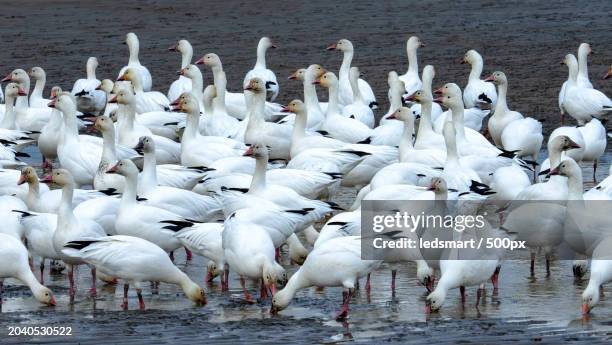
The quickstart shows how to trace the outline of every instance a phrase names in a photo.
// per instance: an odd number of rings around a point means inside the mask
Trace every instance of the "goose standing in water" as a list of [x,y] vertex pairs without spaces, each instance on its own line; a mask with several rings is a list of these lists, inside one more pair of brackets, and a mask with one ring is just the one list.
[[[182,93],[186,92],[190,92],[192,89],[192,84],[190,80],[186,77],[181,74],[178,79],[171,83],[167,96],[170,101],[176,100]],[[193,49],[189,41],[183,39],[178,41],[176,45],[172,46],[167,50],[171,51],[175,51],[181,53],[181,70],[187,67],[191,62],[193,55]]]
[[494,86],[480,79],[483,68],[483,60],[481,55],[475,50],[469,50],[464,56],[460,63],[469,63],[471,66],[471,70],[469,75],[468,82],[463,92],[463,99],[466,107],[469,108],[475,107],[483,103],[490,104],[492,109],[495,109],[497,98],[497,93]]
[[612,237],[608,237],[599,242],[593,252],[590,267],[590,276],[588,284],[582,294],[582,305],[581,309],[583,314],[589,314],[592,309],[600,302],[600,295],[602,292],[602,284],[612,281],[612,263],[609,249],[612,245]]
[[279,85],[276,76],[273,71],[267,68],[266,61],[266,53],[269,48],[278,48],[269,37],[262,37],[259,41],[257,48],[257,58],[255,66],[246,74],[243,83],[243,88],[246,88],[250,80],[257,77],[264,81],[266,88],[266,99],[273,102],[277,97],[279,93]]
[[[347,39],[341,39],[338,42],[327,47],[327,50],[339,50],[343,52],[343,60],[338,74],[339,78],[339,101],[342,106],[346,106],[355,102],[355,94],[353,90],[354,89],[350,82],[350,73],[351,65],[354,53],[354,48],[352,42]],[[357,86],[364,102],[370,109],[377,109],[378,105],[371,87],[365,80],[361,79],[358,74],[357,79]]]
[[137,73],[141,76],[141,83],[143,91],[147,92],[151,91],[152,87],[152,78],[150,73],[148,69],[140,63],[139,56],[139,40],[135,33],[130,32],[126,35],[126,39],[124,43],[128,45],[129,53],[129,57],[128,64],[121,69],[118,75],[118,78],[122,76],[128,68],[134,68]]
[[97,58],[91,57],[87,59],[86,70],[86,78],[78,79],[74,84],[71,92],[76,98],[77,109],[83,113],[100,114],[105,110],[107,100],[107,96],[104,90],[97,88],[101,86],[100,80],[96,76],[96,70],[99,64]]

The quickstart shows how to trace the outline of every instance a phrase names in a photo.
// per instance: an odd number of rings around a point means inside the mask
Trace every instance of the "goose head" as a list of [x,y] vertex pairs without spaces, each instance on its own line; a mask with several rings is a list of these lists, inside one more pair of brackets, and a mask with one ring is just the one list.
[[65,114],[72,113],[76,113],[76,106],[72,96],[64,92],[62,92],[59,96],[49,102],[48,107],[55,108],[59,110]]
[[187,40],[181,39],[174,45],[168,48],[169,51],[174,51],[182,53],[187,52],[191,49],[192,49],[192,46],[191,45]]
[[111,118],[103,115],[104,116],[98,116],[95,121],[93,127],[101,133],[106,133],[112,131],[114,131],[114,126],[113,122]]
[[479,61],[482,62],[482,57],[476,50],[472,49],[468,51],[467,51],[463,57],[460,62],[462,64],[466,64],[466,63],[471,65]]
[[289,80],[296,80],[303,81],[307,70],[305,68],[301,68],[301,69],[296,70],[293,74],[288,77]]
[[271,308],[270,311],[271,314],[275,314],[284,309],[289,305],[294,295],[294,291],[287,289],[282,289],[273,295]]
[[436,312],[440,309],[444,302],[446,297],[446,293],[445,289],[436,289],[426,297],[426,309],[427,313]]
[[[458,85],[450,83],[442,87],[442,96],[434,99],[435,102],[440,104],[447,108],[463,107],[463,102],[460,89],[458,91]],[[457,88],[456,90],[452,85],[456,86]],[[441,89],[435,90],[437,91]]]
[[593,54],[593,51],[589,43],[581,43],[579,46],[578,50],[578,54],[581,55],[587,56]]
[[54,306],[56,305],[56,301],[51,290],[48,288],[44,286],[41,285],[33,289],[33,294],[36,300],[37,300],[42,303],[47,305]]
[[[22,85],[25,83],[29,82],[29,77],[26,71],[22,69],[15,69],[1,80],[3,82],[8,81],[12,81]],[[30,92],[26,89],[26,93]]]
[[185,294],[190,300],[194,302],[198,305],[206,305],[207,301],[204,289],[203,289],[198,285],[192,281],[187,276],[182,283],[181,281],[181,286]]
[[178,99],[171,103],[171,106],[173,106],[173,110],[185,113],[189,115],[195,115],[199,116],[199,106],[197,98],[190,92],[184,92]]
[[50,91],[50,99],[54,99],[63,92],[62,88],[59,86],[53,86]]
[[276,293],[277,286],[284,286],[287,281],[287,275],[285,269],[280,265],[274,261],[270,263],[265,263],[263,269],[262,273],[262,277],[264,285],[272,291],[273,297]]
[[111,166],[106,172],[108,174],[117,174],[121,175],[125,177],[137,177],[139,172],[137,167],[134,162],[129,159],[123,159],[118,161],[115,165]]
[[60,186],[75,186],[76,184],[72,175],[68,170],[64,169],[53,169],[51,174],[45,176],[39,181],[46,183],[53,183]]
[[223,267],[220,267],[220,265],[216,265],[218,264],[212,260],[208,262],[207,267],[207,272],[205,281],[208,282],[212,282],[213,279],[223,273]]
[[610,79],[608,78],[612,77],[612,65],[610,65],[606,73],[602,78],[603,80]]
[[126,88],[122,87],[117,92],[114,97],[110,100],[109,99],[109,103],[116,103],[120,104],[125,105],[133,104],[135,101],[135,97],[134,93]]
[[407,50],[415,50],[415,52],[418,48],[423,47],[425,46],[419,38],[415,36],[411,36],[407,41]]
[[397,80],[399,80],[399,77],[397,72],[395,71],[390,71],[388,74],[388,76],[387,81],[390,88],[392,87]]
[[447,96],[461,96],[462,92],[460,87],[457,84],[453,83],[447,83],[441,87],[435,90],[434,89],[434,94],[438,95]]
[[417,90],[416,92],[404,98],[407,101],[415,102],[421,104],[429,102],[433,102],[433,98],[428,95],[424,90]]
[[351,52],[354,50],[352,42],[347,39],[340,39],[339,41],[335,43],[328,46],[326,50],[339,50],[343,52]]
[[339,85],[338,84],[338,80],[336,76],[333,72],[326,72],[313,82],[313,84],[318,84],[326,88],[328,88]]
[[246,91],[250,91],[255,94],[265,93],[266,92],[266,88],[265,83],[262,79],[258,78],[252,78],[244,89]]
[[507,79],[506,74],[500,71],[495,71],[488,77],[483,80],[486,82],[491,82],[497,85],[507,84]]
[[38,176],[34,168],[30,166],[25,166],[21,171],[20,177],[17,183],[19,185],[23,185],[21,184],[27,183],[30,185],[37,184],[38,182]]
[[111,94],[113,91],[115,83],[112,80],[108,79],[103,79],[98,87],[96,87],[96,90],[101,90],[105,92],[107,94]]
[[252,157],[258,159],[263,159],[267,160],[269,156],[269,149],[266,145],[259,143],[257,143],[252,145],[247,149],[243,155],[244,156]]
[[600,294],[599,287],[595,284],[588,284],[587,288],[583,291],[582,296],[582,305],[581,307],[583,315],[589,314],[592,308],[594,308],[599,302],[600,298]]
[[26,96],[27,92],[16,83],[12,82],[10,84],[9,82],[5,88],[5,93],[6,97],[17,98],[15,97],[22,96]]
[[395,112],[390,115],[387,119],[393,119],[400,120],[406,122],[412,122],[414,121],[414,117],[410,108],[404,107],[399,107]]
[[448,192],[448,190],[446,182],[443,178],[439,177],[435,177],[433,178],[432,178],[428,186],[427,185],[427,190],[437,192]]
[[581,146],[575,142],[568,136],[564,135],[561,135],[554,138],[553,139],[550,144],[549,149],[548,147],[549,153],[551,150],[555,150],[559,152],[566,151],[573,149],[577,149],[581,148]]
[[195,62],[196,65],[204,64],[204,65],[212,68],[215,67],[219,67],[221,66],[221,62],[220,58],[217,54],[213,53],[209,53],[205,55],[200,59]]
[[296,99],[292,101],[285,107],[283,107],[282,111],[284,112],[291,113],[295,113],[297,117],[298,116],[302,116],[306,114],[306,109],[305,105],[302,100]]
[[277,44],[276,46],[269,37],[262,37],[259,42],[258,45],[267,50],[267,49],[272,48],[274,49],[277,48]]
[[124,42],[124,44],[127,44],[129,48],[136,47],[139,45],[139,41],[137,36],[135,33],[131,32],[130,32],[126,34],[126,38]]
[[550,170],[549,175],[553,176],[558,175],[568,177],[575,176],[582,173],[579,166],[573,159],[569,158],[564,160],[556,167]]
[[141,136],[139,139],[138,143],[134,148],[134,150],[138,152],[140,154],[154,154],[155,152],[155,144],[151,136]]
[[41,80],[46,78],[46,75],[44,70],[40,67],[32,67],[28,73],[29,77],[35,80]]
[[99,65],[98,59],[95,57],[89,57],[86,64],[87,68],[92,70],[95,71]]
[[309,82],[313,82],[327,72],[323,67],[317,64],[311,64],[306,70],[303,80]]
[[189,65],[179,71],[179,75],[185,76],[186,77],[190,79],[192,79],[196,77],[198,73],[201,75],[201,72],[200,72],[198,67],[192,64],[189,64]]
[[130,67],[126,69],[122,75],[116,80],[119,81],[130,81],[133,83],[140,81],[140,75],[135,69]]

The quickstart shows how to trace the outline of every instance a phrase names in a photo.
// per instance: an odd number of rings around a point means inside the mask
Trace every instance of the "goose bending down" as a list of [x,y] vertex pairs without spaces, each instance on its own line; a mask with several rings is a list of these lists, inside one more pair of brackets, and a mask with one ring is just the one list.
[[[167,96],[170,101],[173,101],[179,97],[183,92],[192,92],[192,82],[186,77],[182,75],[179,75],[178,79],[171,83]],[[170,47],[168,50],[178,52],[181,54],[181,70],[185,68],[190,65],[192,60],[193,54],[193,50],[192,46],[188,40],[182,39],[178,41],[178,43]]]
[[135,68],[130,67],[126,69],[124,73],[116,80],[121,81],[131,81],[134,90],[135,104],[135,111],[138,113],[144,113],[154,111],[166,111],[170,109],[169,104],[170,102],[166,96],[159,92],[155,91],[144,91],[141,76]]
[[246,145],[235,140],[220,137],[202,136],[199,131],[199,124],[200,110],[197,98],[191,93],[184,93],[172,105],[176,107],[175,109],[187,114],[185,130],[182,137],[180,161],[182,165],[195,167],[202,166],[206,167],[211,165],[218,159],[229,157],[240,157],[246,150]]
[[472,49],[465,54],[461,61],[462,64],[467,63],[471,64],[471,70],[469,75],[468,82],[463,91],[463,97],[464,103],[467,108],[472,108],[478,106],[478,104],[490,104],[491,108],[495,109],[497,100],[497,93],[494,86],[480,79],[483,68],[483,60],[481,55],[477,51]]
[[194,223],[186,220],[174,213],[164,209],[141,203],[137,203],[138,175],[138,169],[131,160],[120,160],[106,172],[111,173],[117,173],[125,177],[126,182],[115,224],[117,234],[122,235],[133,236],[145,239],[157,245],[167,252],[171,252],[181,247],[180,243],[166,227],[174,227],[178,229],[189,227],[194,225]]
[[107,96],[104,90],[98,88],[101,84],[100,80],[96,78],[96,70],[98,66],[98,60],[94,57],[89,57],[86,64],[86,78],[83,78],[76,80],[72,88],[71,94],[76,97],[77,108],[80,112],[98,115],[103,113],[105,109],[107,100]]
[[29,101],[29,106],[36,108],[42,108],[46,107],[49,102],[49,99],[43,99],[43,93],[46,81],[46,74],[43,68],[39,67],[32,67],[28,73],[29,77],[35,81],[35,85],[34,88],[30,94]]
[[262,37],[259,41],[257,48],[257,58],[255,66],[246,74],[243,83],[243,88],[246,88],[251,79],[256,78],[260,78],[265,83],[266,89],[266,98],[273,102],[279,94],[279,85],[276,76],[273,71],[267,68],[266,63],[266,53],[269,48],[275,49],[278,46],[274,45],[269,37]]
[[271,238],[267,231],[261,226],[239,220],[235,217],[230,216],[224,223],[224,229],[222,233],[222,244],[226,261],[231,269],[235,271],[240,277],[240,282],[243,289],[245,300],[250,303],[254,302],[251,296],[245,286],[245,278],[254,279],[258,280],[262,278],[262,299],[267,293],[267,289],[271,290],[272,296],[276,295],[276,287],[279,282],[282,284],[286,274],[284,268],[275,261],[275,248]]
[[596,183],[596,174],[598,162],[601,157],[605,152],[607,144],[606,129],[599,119],[594,118],[583,126],[579,126],[578,129],[581,133],[585,142],[584,152],[581,161],[584,162],[593,162],[593,182]]
[[225,269],[226,264],[223,250],[222,241],[223,223],[202,223],[178,231],[175,235],[184,246],[195,254],[202,256],[209,260],[207,267],[207,273],[204,281],[208,283],[212,281],[216,276],[221,276],[221,280],[222,288],[226,290]]
[[[355,143],[363,141],[369,138],[373,132],[368,126],[357,119],[346,117],[342,115],[338,99],[338,80],[334,73],[330,72],[326,72],[314,82],[329,89],[329,102],[324,121],[321,125],[320,129],[324,131],[330,136],[336,139],[349,143]],[[307,102],[306,104],[309,120],[311,115]]]
[[7,278],[14,278],[20,281],[29,287],[35,299],[44,304],[55,306],[56,302],[51,290],[39,283],[29,267],[28,260],[28,251],[20,240],[8,235],[0,233],[0,257],[2,264],[0,267],[0,303],[2,300],[2,294],[3,280]]
[[[28,166],[22,169],[20,178],[17,184],[22,184],[27,183],[29,188],[28,194],[25,201],[31,211],[47,213],[57,213],[61,204],[62,191],[58,189],[52,190],[48,190],[42,193],[40,192],[38,176],[34,168],[30,166]],[[87,200],[104,196],[104,193],[94,190],[75,189],[72,204],[73,208],[79,204]]]
[[[69,272],[69,276],[70,288],[69,293],[71,302],[73,302],[76,292],[76,287],[74,277],[75,266],[86,263],[83,260],[66,255],[61,251],[66,243],[84,238],[98,238],[105,237],[106,234],[101,226],[95,222],[87,219],[77,218],[74,213],[72,203],[74,191],[76,183],[69,171],[64,169],[54,169],[51,174],[44,177],[41,181],[58,184],[62,187],[62,194],[61,203],[58,212],[56,229],[52,238],[54,250],[59,254],[61,259],[70,267]],[[92,275],[92,283],[90,291],[92,295],[96,295],[96,272],[95,267],[91,269]]]
[[292,129],[289,125],[265,122],[263,114],[265,98],[265,86],[263,81],[258,78],[253,78],[245,89],[251,94],[252,105],[245,134],[245,143],[252,144],[256,142],[262,143],[266,145],[270,148],[270,157],[273,159],[280,159],[289,160],[290,155],[291,135]]
[[588,284],[582,294],[582,305],[581,309],[583,314],[589,314],[592,309],[599,303],[602,286],[605,283],[612,281],[612,263],[610,259],[609,249],[612,244],[612,237],[607,237],[598,244],[593,251],[590,267],[590,276]]
[[152,87],[152,78],[150,73],[148,69],[140,63],[139,56],[139,40],[135,33],[130,32],[126,36],[125,44],[129,45],[128,46],[129,52],[129,57],[128,64],[121,69],[118,75],[120,76],[123,75],[128,68],[134,68],[137,73],[141,76],[140,80],[141,80],[142,89],[146,92],[151,91]]
[[180,159],[181,145],[174,141],[165,137],[153,134],[150,129],[136,122],[136,117],[138,100],[137,95],[132,94],[128,89],[121,89],[111,101],[119,103],[119,118],[117,127],[118,137],[118,143],[129,147],[133,147],[137,145],[140,137],[144,135],[151,136],[156,142],[156,159],[162,164],[177,163]]
[[570,76],[566,86],[562,105],[566,113],[576,119],[580,126],[587,122],[593,117],[599,118],[604,115],[609,114],[612,110],[612,100],[600,91],[595,89],[582,86],[578,81],[578,63],[574,55],[568,54],[562,62],[568,66]]
[[[422,84],[423,88],[422,91],[427,93],[430,98],[433,98],[432,89],[433,78],[435,77],[435,71],[434,67],[430,65],[426,65],[423,69],[422,74]],[[430,124],[432,121],[434,122],[438,119],[443,112],[442,107],[437,103],[433,103],[431,106]],[[412,104],[410,108],[415,118],[419,118],[419,116],[422,116],[422,105],[417,102],[416,104]],[[404,96],[404,100],[408,102],[414,102],[415,100],[411,98],[414,94]],[[395,108],[394,112],[396,110],[399,108]],[[414,92],[421,91],[418,90]]]
[[187,219],[204,222],[209,221],[212,216],[222,209],[219,201],[214,198],[196,193],[188,190],[172,187],[158,185],[157,177],[155,169],[155,144],[151,137],[144,136],[140,138],[136,150],[144,150],[145,160],[144,164],[149,174],[140,178],[138,189],[138,195],[147,199],[146,204],[167,210]]
[[[371,87],[367,82],[359,77],[359,72],[355,76],[355,85],[352,85],[350,73],[352,60],[354,53],[354,48],[352,42],[347,39],[340,39],[338,42],[327,47],[327,50],[340,50],[343,54],[343,60],[338,74],[339,78],[339,102],[342,106],[346,106],[355,103],[356,98],[361,98],[362,102],[368,107],[372,109],[377,109],[378,105]],[[354,91],[359,91],[358,94]]]
[[369,128],[373,128],[375,123],[374,115],[372,110],[364,101],[360,91],[357,83],[360,73],[358,67],[351,67],[349,74],[349,79],[351,87],[353,90],[353,101],[345,106],[342,110],[342,114],[347,117],[357,119],[368,126]]
[[339,286],[343,287],[343,299],[340,311],[336,316],[336,320],[342,320],[348,317],[350,300],[354,292],[355,283],[358,279],[367,275],[381,264],[381,260],[362,260],[361,255],[361,242],[359,236],[348,236],[331,239],[318,246],[309,254],[304,263],[297,272],[292,275],[286,286],[273,297],[271,310],[273,314],[286,308],[299,290],[314,286],[320,287]]
[[158,246],[144,239],[136,237],[116,235],[103,238],[83,239],[66,243],[63,253],[72,257],[78,258],[95,267],[102,272],[124,280],[124,294],[122,308],[128,309],[128,292],[130,284],[136,288],[140,309],[144,310],[145,306],[142,294],[142,282],[147,281],[163,282],[180,286],[187,297],[199,305],[203,305],[207,302],[204,290],[194,282],[187,275],[174,265],[166,253]]
[[411,36],[408,40],[406,44],[407,53],[408,57],[408,68],[406,73],[398,77],[400,81],[404,82],[405,92],[410,95],[422,88],[422,82],[419,76],[418,71],[418,66],[417,49],[424,46],[421,40],[415,36]]
[[[76,107],[70,95],[66,94],[62,94],[49,103],[49,107],[55,107],[63,113],[63,120],[64,124],[63,133],[59,141],[57,152],[60,165],[69,171],[77,185],[91,185],[96,173],[101,159],[103,143],[101,138],[84,135],[78,135],[78,130],[76,120]],[[124,146],[120,146],[117,151],[118,158],[123,158],[132,157],[136,155],[135,151]]]

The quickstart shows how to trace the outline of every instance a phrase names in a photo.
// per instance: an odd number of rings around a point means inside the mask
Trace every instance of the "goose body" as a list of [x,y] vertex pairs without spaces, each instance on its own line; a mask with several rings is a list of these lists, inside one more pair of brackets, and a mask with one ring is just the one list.
[[101,83],[99,79],[96,76],[96,69],[98,66],[98,61],[96,57],[91,57],[87,60],[86,69],[86,78],[76,80],[72,88],[71,94],[75,96],[76,98],[77,109],[84,113],[99,114],[103,112],[106,106],[107,99],[106,94],[103,90],[98,89]]
[[[346,39],[341,39],[335,44],[330,45],[327,50],[340,50],[343,54],[343,60],[338,74],[339,78],[339,101],[341,105],[346,106],[353,105],[359,99],[362,104],[372,109],[376,109],[378,105],[371,87],[367,82],[359,77],[359,72],[352,81],[350,75],[351,65],[354,53],[353,43]],[[365,112],[365,124],[371,128],[374,126],[369,125],[369,116],[366,110],[361,108],[361,103],[360,105],[351,107],[350,113],[359,112],[357,113]],[[354,109],[359,106],[358,110]]]
[[417,49],[423,45],[420,39],[415,36],[413,36],[408,39],[406,46],[408,58],[408,68],[407,72],[398,78],[404,83],[405,91],[408,95],[411,95],[418,90],[422,88],[422,82],[419,76],[418,71],[418,66]]
[[[190,79],[182,75],[179,75],[178,79],[172,82],[166,97],[171,101],[176,100],[183,92],[192,92],[192,83]],[[189,41],[183,39],[179,40],[177,44],[169,48],[170,51],[176,51],[181,53],[181,70],[186,67],[191,63],[193,56],[193,49]]]
[[269,48],[277,48],[268,37],[262,37],[259,42],[257,48],[257,58],[255,66],[246,74],[243,83],[243,88],[247,87],[250,80],[254,78],[261,78],[264,82],[266,87],[267,99],[274,101],[278,95],[279,91],[279,84],[273,71],[267,68],[266,61],[266,53]]
[[468,63],[471,65],[471,69],[467,84],[463,91],[463,97],[464,103],[467,108],[472,108],[483,103],[490,104],[493,109],[495,109],[497,98],[497,93],[494,85],[490,84],[480,78],[483,70],[483,60],[481,55],[475,50],[469,50],[465,55],[461,63]]
[[119,78],[129,68],[134,68],[138,73],[141,77],[142,85],[143,90],[147,92],[151,90],[152,86],[152,80],[151,75],[148,69],[140,63],[139,56],[139,39],[135,34],[130,32],[126,35],[126,39],[125,43],[128,45],[129,53],[129,59],[128,64],[121,69],[119,73]]

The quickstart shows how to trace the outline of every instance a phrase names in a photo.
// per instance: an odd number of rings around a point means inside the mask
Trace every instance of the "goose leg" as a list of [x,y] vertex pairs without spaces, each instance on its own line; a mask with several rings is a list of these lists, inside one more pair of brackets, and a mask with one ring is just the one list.
[[371,285],[370,281],[371,275],[369,272],[367,275],[366,281],[365,288],[368,293],[371,291]]
[[550,276],[550,258],[548,254],[547,253],[545,258],[546,260],[546,273],[547,277]]
[[140,310],[145,310],[145,306],[142,294],[142,289],[138,288],[136,289],[139,302],[139,306]]
[[267,288],[264,283],[263,279],[261,280],[260,293],[260,300],[263,301],[267,299],[268,297],[268,293]]
[[75,267],[74,265],[70,265],[68,276],[69,276],[69,286],[70,284],[69,291],[70,303],[74,303],[74,301],[76,293],[76,288],[74,278]]
[[3,280],[0,280],[0,310],[2,305],[3,289]]
[[222,291],[228,291],[229,287],[229,266],[228,264],[224,264],[224,268],[223,277],[221,278],[222,282]]
[[598,162],[597,158],[595,161],[594,159],[593,168],[593,183],[597,183],[596,177],[596,173]]
[[128,298],[129,284],[126,283],[125,282],[123,290],[124,289],[123,301],[121,305],[121,306],[123,310],[127,310],[128,308]]
[[397,270],[392,270],[391,273],[391,285],[392,295],[395,295],[395,282],[396,278]]
[[174,262],[174,253],[172,250],[169,254],[169,256],[172,262]]
[[499,275],[501,267],[499,266],[498,266],[491,277],[491,281],[493,285],[494,289],[498,289]]
[[479,287],[477,291],[477,293],[476,308],[478,309],[479,304],[484,290],[484,288],[480,287]]
[[344,320],[348,317],[349,311],[349,305],[352,293],[352,289],[345,289],[342,294],[343,294],[343,303],[339,312],[336,316],[336,321],[340,321]]
[[91,269],[92,280],[92,284],[90,290],[90,294],[93,298],[94,297],[97,295],[96,284],[96,269],[97,268],[93,267]]
[[186,259],[187,261],[191,261],[193,257],[193,255],[191,251],[187,248],[185,246]]
[[40,267],[39,265],[40,271],[40,282],[43,286],[44,284],[44,274],[45,262],[45,258],[41,258]]
[[465,290],[465,286],[460,286],[461,301],[463,305],[464,304],[465,304],[466,299]]
[[535,274],[535,259],[536,255],[533,251],[531,254],[530,269],[530,271],[532,278]]
[[241,275],[240,278],[240,283],[243,290],[244,298],[247,303],[251,304],[255,303],[255,302],[252,297],[247,290],[245,285],[245,280]]

